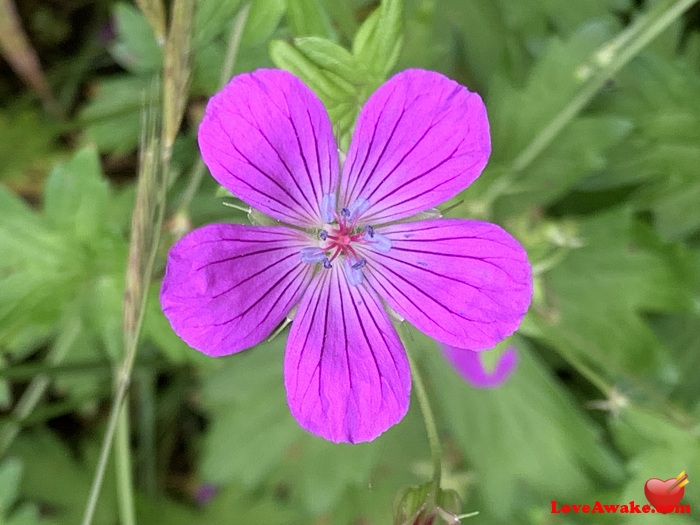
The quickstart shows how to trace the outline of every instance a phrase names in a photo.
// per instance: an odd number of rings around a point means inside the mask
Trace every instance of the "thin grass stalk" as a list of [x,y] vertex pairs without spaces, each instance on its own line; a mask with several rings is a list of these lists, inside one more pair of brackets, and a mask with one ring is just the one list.
[[517,173],[527,168],[552,142],[567,124],[571,122],[611,78],[634,58],[655,38],[694,5],[699,0],[667,0],[656,5],[638,18],[626,29],[595,52],[584,67],[591,72],[589,78],[576,95],[533,139],[517,156],[512,163],[511,171]]
[[[235,65],[245,24],[249,13],[251,4],[247,3],[238,12],[232,23],[225,58],[222,66],[219,84],[221,90],[231,78]],[[206,172],[206,168],[201,158],[196,161],[189,178],[189,182],[183,194],[178,210],[176,214],[185,214],[199,187]]]

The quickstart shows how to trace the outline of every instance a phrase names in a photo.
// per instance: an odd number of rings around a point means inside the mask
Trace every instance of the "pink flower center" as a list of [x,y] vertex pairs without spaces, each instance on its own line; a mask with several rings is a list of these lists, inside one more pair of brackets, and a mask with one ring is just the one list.
[[339,214],[333,210],[328,212],[324,217],[328,222],[319,233],[320,243],[315,247],[302,248],[300,255],[303,263],[322,263],[324,268],[329,269],[333,266],[333,262],[340,256],[349,283],[353,285],[361,284],[363,277],[363,269],[367,264],[366,258],[362,257],[359,247],[367,248],[386,253],[391,249],[391,243],[388,238],[376,232],[372,226],[358,226],[360,213],[357,213],[357,207],[343,208]]
[[365,238],[368,235],[373,236],[373,229],[369,228],[359,231],[355,231],[357,219],[351,220],[349,211],[344,208],[339,217],[336,213],[335,216],[338,224],[327,229],[322,230],[320,237],[326,243],[320,248],[325,252],[329,254],[329,262],[333,261],[338,255],[342,255],[348,259],[352,259],[356,262],[363,260],[357,253],[351,243],[365,244],[369,241]]

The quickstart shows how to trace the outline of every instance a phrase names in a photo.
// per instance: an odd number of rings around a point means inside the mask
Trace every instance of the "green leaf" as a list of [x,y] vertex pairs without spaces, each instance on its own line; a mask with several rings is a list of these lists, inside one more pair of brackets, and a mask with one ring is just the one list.
[[534,306],[539,316],[533,316],[549,342],[565,356],[571,351],[587,363],[595,363],[596,369],[616,383],[629,375],[671,385],[678,379],[677,366],[642,317],[641,312],[687,311],[692,305],[684,262],[677,260],[681,256],[653,237],[653,233],[635,223],[631,209],[625,208],[605,213],[600,213],[580,222],[578,235],[584,247],[571,250],[561,262],[544,275],[547,303]]
[[[700,468],[700,441],[691,429],[681,427],[669,418],[657,415],[646,410],[632,406],[625,410],[620,418],[610,420],[610,426],[615,440],[623,451],[630,457],[630,469],[621,497],[622,501],[644,501],[644,485],[649,478],[659,478],[663,480],[675,477],[682,471],[695,472]],[[700,502],[697,491],[686,489],[682,502],[696,509]],[[669,518],[656,515],[647,515],[641,522],[650,525],[665,525]],[[686,525],[696,523],[690,517],[676,514],[673,521]],[[621,523],[632,525],[640,520],[631,518]]]
[[283,342],[279,335],[277,340],[244,353],[226,358],[217,370],[206,376],[202,393],[204,406],[212,412],[212,426],[206,437],[201,470],[205,482],[218,483],[236,480],[248,486],[258,484],[282,458],[287,447],[300,436],[300,431],[290,415],[286,404],[281,371]]
[[79,121],[83,124],[85,134],[89,140],[95,143],[100,151],[122,154],[133,151],[139,143],[141,127],[141,116],[143,108],[148,107],[152,91],[153,82],[149,77],[122,76],[117,75],[98,81],[92,91],[92,98],[82,109],[79,116]]
[[277,28],[287,8],[287,0],[256,0],[252,2],[251,6],[241,40],[241,46],[247,48],[253,47],[262,43],[269,39]]
[[[0,524],[5,525],[37,525],[41,524],[48,525],[50,521],[41,519],[39,511],[35,505],[31,503],[23,502],[18,506],[16,502],[19,498],[22,478],[23,466],[21,461],[14,457],[12,457],[0,462]],[[9,513],[12,508],[13,512]]]
[[17,498],[19,491],[20,482],[22,475],[22,465],[19,459],[15,458],[9,458],[0,463],[0,520],[7,514]]
[[700,86],[700,72],[681,61],[669,62],[647,53],[635,61],[620,76],[618,88],[606,98],[606,109],[623,115],[634,123],[634,132],[615,152],[610,170],[590,183],[587,187],[597,189],[644,183],[635,196],[634,201],[639,208],[653,212],[657,229],[666,240],[681,239],[700,229],[700,208],[694,204],[700,199],[700,180],[697,176],[697,167],[700,163],[700,109],[696,102]]
[[70,230],[78,241],[88,241],[96,237],[105,227],[105,212],[110,196],[108,186],[103,176],[97,151],[92,147],[87,147],[77,152],[67,163],[55,167],[46,183],[44,194],[44,214],[50,226],[62,230]]
[[[28,497],[46,503],[54,509],[54,520],[61,525],[73,525],[80,522],[99,450],[94,442],[82,450],[83,460],[77,461],[74,454],[60,441],[46,431],[42,431],[25,434],[21,440],[16,441],[11,450],[23,459],[25,471],[21,486],[22,493]],[[108,467],[93,523],[95,525],[113,525],[114,517],[117,513],[114,481],[115,477],[112,468]]]
[[4,160],[0,166],[0,180],[10,177],[15,178],[23,178],[23,172],[32,167],[41,167],[46,161],[47,156],[51,157],[58,154],[56,142],[57,132],[55,123],[42,119],[38,111],[22,110],[15,111],[7,110],[0,113],[0,158]]
[[326,12],[321,5],[320,0],[287,0],[287,19],[292,33],[296,36],[314,36],[325,37],[331,39],[335,39],[336,35],[330,20]]
[[383,79],[387,76],[397,62],[401,49],[403,37],[403,0],[383,0],[378,9],[374,11],[360,27],[353,41],[352,48],[353,55],[372,72],[375,77]]
[[194,22],[193,47],[198,53],[204,51],[209,44],[210,44],[229,28],[236,13],[242,4],[242,0],[198,0],[196,4]]
[[[297,39],[297,48],[281,40],[270,42],[270,56],[277,66],[288,70],[302,79],[323,101],[331,119],[341,149],[346,149],[349,143],[352,129],[362,104],[377,86],[372,78],[349,53],[332,42],[315,37]],[[352,68],[357,63],[357,69]]]
[[497,216],[511,216],[525,211],[534,206],[545,206],[572,189],[578,182],[590,175],[605,172],[608,164],[608,156],[631,130],[632,125],[629,120],[613,117],[581,117],[576,119],[524,170],[519,173],[502,197],[498,198],[493,205]]
[[534,357],[522,339],[518,344],[520,360],[518,369],[504,386],[491,390],[476,390],[467,385],[433,348],[427,348],[424,354],[429,373],[429,380],[444,418],[444,423],[457,440],[456,445],[475,470],[479,480],[478,489],[483,499],[486,514],[503,519],[514,514],[526,494],[533,494],[540,502],[555,499],[584,501],[598,481],[612,482],[621,480],[622,469],[618,459],[601,442],[601,432],[575,404],[562,386],[554,380],[539,360]]
[[341,78],[326,71],[297,48],[281,40],[277,40],[270,43],[270,55],[273,61],[277,66],[288,70],[301,78],[328,106],[328,102],[333,101],[343,100],[352,94],[352,88]]
[[360,60],[359,60],[343,47],[324,38],[314,37],[296,38],[294,42],[297,49],[308,59],[321,69],[336,75],[342,79],[352,84],[361,84],[366,83],[370,77],[369,73]]
[[609,24],[595,23],[587,25],[564,42],[555,38],[550,40],[545,51],[531,69],[525,86],[521,89],[517,88],[502,80],[494,86],[494,90],[489,99],[489,116],[492,128],[493,155],[490,163],[511,163],[529,143],[534,134],[550,122],[569,102],[587,79],[589,74],[586,63],[592,53],[612,37],[612,28]]
[[129,4],[119,2],[114,7],[113,15],[115,20],[117,37],[116,42],[111,48],[111,52],[117,62],[126,69],[137,74],[155,73],[162,69],[162,53],[151,26],[140,10]]
[[[246,492],[244,488],[237,484],[230,484],[221,490],[214,498],[202,515],[199,521],[203,523],[230,523],[233,516],[236,523],[302,525],[306,525],[312,522],[312,518],[297,504],[286,502],[272,487],[262,491]],[[285,485],[278,490],[288,490]]]
[[249,488],[259,486],[270,475],[293,487],[305,509],[315,516],[329,510],[341,499],[347,488],[365,483],[380,456],[380,442],[352,445],[333,444],[306,433],[291,416],[286,400],[282,370],[284,336],[278,336],[276,340],[227,359],[218,370],[206,376],[202,394],[203,403],[210,413],[212,420],[210,429],[206,436],[201,473],[206,482],[218,484],[236,481]]

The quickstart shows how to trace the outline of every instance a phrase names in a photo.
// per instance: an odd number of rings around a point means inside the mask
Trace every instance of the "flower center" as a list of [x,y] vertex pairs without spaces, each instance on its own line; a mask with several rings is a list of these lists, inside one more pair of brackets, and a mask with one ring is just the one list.
[[[391,241],[384,236],[375,232],[372,226],[358,224],[361,214],[369,207],[369,203],[364,199],[360,199],[347,208],[342,208],[339,214],[333,210],[325,209],[323,218],[328,222],[319,233],[319,245],[314,247],[303,248],[300,253],[302,262],[309,263],[322,263],[324,268],[330,269],[336,260],[341,261],[350,285],[360,284],[364,278],[362,270],[367,264],[366,258],[362,257],[362,248],[374,249],[386,253],[391,247]],[[334,197],[331,202],[334,208]]]

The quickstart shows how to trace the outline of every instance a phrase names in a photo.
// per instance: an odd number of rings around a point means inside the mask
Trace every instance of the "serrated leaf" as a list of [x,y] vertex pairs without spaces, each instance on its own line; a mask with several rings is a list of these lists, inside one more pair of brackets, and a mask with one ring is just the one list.
[[202,515],[201,522],[206,523],[229,523],[233,516],[236,523],[302,525],[306,525],[312,522],[311,517],[295,502],[286,504],[271,488],[264,491],[246,492],[243,486],[234,483],[227,486],[216,495]]
[[211,431],[207,433],[201,471],[201,475],[206,482],[220,483],[236,480],[248,486],[257,484],[281,461],[287,447],[300,436],[300,431],[289,413],[283,387],[281,350],[283,343],[278,335],[277,340],[241,354],[227,358],[218,369],[207,376],[202,393],[204,406],[213,412]]
[[579,236],[583,244],[581,248],[572,250],[563,261],[544,275],[547,303],[534,306],[540,315],[533,317],[551,342],[566,355],[567,350],[574,352],[585,362],[596,364],[596,368],[616,382],[629,374],[668,384],[676,383],[678,376],[677,367],[641,315],[642,311],[674,311],[690,307],[691,298],[687,286],[687,277],[673,262],[677,256],[666,247],[654,243],[650,231],[636,227],[631,209],[627,208],[593,216],[579,223]]
[[377,441],[353,445],[330,443],[319,438],[306,435],[295,449],[295,459],[284,464],[287,480],[297,480],[301,498],[312,515],[319,515],[332,509],[342,498],[347,488],[355,486],[364,486],[370,478],[371,473],[379,458],[381,444]]

